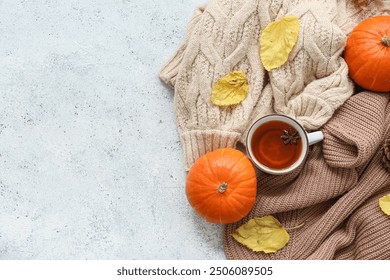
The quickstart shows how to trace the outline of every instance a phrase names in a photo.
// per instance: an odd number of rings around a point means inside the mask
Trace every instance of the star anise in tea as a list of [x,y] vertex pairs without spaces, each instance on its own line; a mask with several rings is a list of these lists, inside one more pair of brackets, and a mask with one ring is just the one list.
[[298,132],[299,131],[293,130],[290,126],[289,130],[283,130],[283,134],[284,133],[281,137],[285,145],[297,144],[298,139],[300,139],[300,136]]

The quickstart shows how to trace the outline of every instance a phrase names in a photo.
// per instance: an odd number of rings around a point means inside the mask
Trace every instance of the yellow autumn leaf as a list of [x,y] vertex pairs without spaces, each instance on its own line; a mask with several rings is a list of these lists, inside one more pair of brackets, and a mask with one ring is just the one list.
[[268,24],[261,34],[260,39],[260,54],[261,60],[265,69],[269,71],[278,67],[284,64],[288,59],[290,53],[296,43],[298,38],[299,28],[300,27],[298,19],[296,16],[286,16],[286,17]]
[[390,216],[390,194],[388,194],[384,196],[379,199],[379,205],[381,209],[385,214]]
[[279,221],[272,216],[268,215],[260,218],[255,218],[251,219],[246,223],[238,228],[232,235],[235,240],[244,245],[255,252],[259,252],[272,253],[276,252],[284,247],[288,242],[290,237],[286,230],[282,226]]
[[249,89],[248,79],[243,72],[231,72],[218,80],[214,85],[212,89],[211,96],[211,101],[214,105],[223,106],[236,105],[243,101],[246,97]]

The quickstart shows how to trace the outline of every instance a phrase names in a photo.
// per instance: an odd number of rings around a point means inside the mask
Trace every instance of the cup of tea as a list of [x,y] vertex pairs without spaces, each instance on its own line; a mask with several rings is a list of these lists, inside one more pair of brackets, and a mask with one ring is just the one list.
[[291,172],[302,164],[307,156],[310,145],[317,143],[323,140],[324,136],[321,131],[317,131],[309,133],[305,131],[303,127],[295,120],[287,116],[278,114],[273,114],[261,118],[252,124],[247,135],[246,143],[248,155],[256,167],[262,171],[270,174],[279,175],[285,174]]

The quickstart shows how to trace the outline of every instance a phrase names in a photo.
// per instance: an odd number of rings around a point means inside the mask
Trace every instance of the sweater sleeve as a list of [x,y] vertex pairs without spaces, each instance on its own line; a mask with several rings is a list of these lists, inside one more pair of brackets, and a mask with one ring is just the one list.
[[174,87],[175,85],[176,77],[178,73],[179,66],[183,59],[186,48],[187,50],[188,43],[195,27],[198,23],[204,10],[206,5],[205,4],[196,8],[191,19],[188,24],[186,36],[181,44],[178,48],[160,70],[159,75],[160,79],[168,85]]
[[328,165],[333,167],[352,168],[363,167],[371,158],[383,141],[383,137],[388,120],[386,118],[390,99],[390,95],[370,92],[363,92],[353,96],[339,109],[331,120],[324,126],[323,130],[325,137],[323,144],[323,151],[325,159]]
[[353,85],[348,76],[348,68],[341,55],[345,45],[346,37],[342,31],[325,16],[321,16],[321,12],[312,8],[309,13],[307,10],[296,11],[295,13],[299,17],[300,25],[300,30],[297,42],[287,62],[279,68],[275,69],[270,72],[270,80],[273,92],[275,112],[288,115],[299,121],[306,129],[311,130],[317,129],[327,122],[332,116],[337,108],[341,106],[353,93]]
[[[272,96],[261,94],[264,83],[265,71],[260,62],[258,40],[261,27],[259,20],[259,6],[257,0],[231,0],[227,1],[210,1],[198,20],[191,32],[185,43],[163,70],[162,78],[175,87],[174,104],[177,126],[183,150],[185,169],[189,170],[194,162],[200,157],[209,152],[220,148],[233,147],[242,139],[244,131],[247,127],[255,107],[261,104],[265,108],[271,108]],[[210,96],[214,85],[219,79],[232,71],[243,72],[248,80],[249,88],[246,98],[239,104],[232,106],[219,106],[212,103]]]

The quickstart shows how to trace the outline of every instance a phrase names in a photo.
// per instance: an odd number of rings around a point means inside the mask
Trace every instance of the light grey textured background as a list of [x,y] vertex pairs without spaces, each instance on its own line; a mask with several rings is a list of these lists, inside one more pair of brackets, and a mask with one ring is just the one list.
[[173,92],[160,82],[156,73],[183,39],[187,23],[196,7],[203,0],[100,0],[82,1],[36,0],[0,0],[0,259],[224,259],[221,225],[210,224],[197,217],[188,204],[184,193],[185,177],[182,161],[182,152],[176,129],[173,108]]

